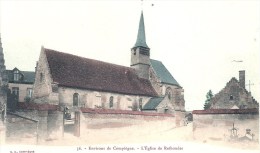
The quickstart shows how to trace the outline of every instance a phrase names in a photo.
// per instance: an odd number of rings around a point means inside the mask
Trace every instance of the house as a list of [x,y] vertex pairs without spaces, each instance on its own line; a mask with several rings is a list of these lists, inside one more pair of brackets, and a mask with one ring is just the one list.
[[239,72],[239,80],[233,77],[226,85],[223,89],[212,98],[210,102],[211,106],[210,109],[250,109],[259,108],[259,104],[258,103],[253,97],[251,94],[251,92],[247,91],[245,87],[245,72],[246,71],[242,70],[240,71]]
[[35,75],[35,72],[29,71],[22,71],[15,67],[13,70],[6,70],[6,72],[8,76],[8,81],[9,81],[8,85],[11,93],[17,97],[18,102],[29,102],[32,96],[32,92]]
[[30,101],[32,96],[32,92],[35,74],[35,72],[27,71],[22,71],[17,68],[12,69],[14,70],[6,70],[6,72],[8,79],[7,101],[7,109],[13,111],[15,111],[18,104],[19,103],[28,102]]
[[81,57],[42,47],[38,63],[36,68],[35,81],[32,99],[35,103],[45,103],[57,105],[74,110],[78,108],[111,109],[141,111],[148,111],[152,110],[157,112],[166,113],[173,113],[177,111],[181,112],[185,111],[184,91],[183,89],[163,64],[162,62],[156,60],[150,59],[150,49],[146,43],[144,22],[143,11],[141,14],[136,42],[130,53],[131,55],[131,60],[130,67],[121,66],[92,59]]

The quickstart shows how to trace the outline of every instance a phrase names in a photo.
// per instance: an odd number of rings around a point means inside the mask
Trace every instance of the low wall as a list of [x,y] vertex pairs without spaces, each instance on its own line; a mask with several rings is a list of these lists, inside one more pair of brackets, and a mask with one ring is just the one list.
[[211,110],[197,110],[193,111],[193,133],[194,139],[196,139],[206,141],[229,141],[233,138],[231,133],[233,128],[235,128],[237,133],[237,139],[235,140],[241,140],[246,134],[246,129],[250,129],[251,130],[251,134],[255,134],[253,138],[255,141],[259,141],[259,114],[257,109],[232,110],[228,109],[226,110],[222,109],[220,110],[215,109]]
[[82,113],[82,114],[84,117],[82,121],[81,122],[86,125],[82,128],[92,129],[111,128],[117,128],[130,126],[137,125],[141,125],[147,123],[145,122],[162,121],[162,125],[158,125],[159,128],[159,126],[163,126],[163,124],[166,124],[163,121],[168,120],[172,127],[176,127],[175,121],[175,117],[173,116],[153,116],[147,115],[141,114],[143,115],[129,114],[98,114],[86,113]]
[[[16,114],[12,113],[7,113],[6,124],[6,142],[9,143],[19,143],[23,141],[26,141],[27,144],[35,144],[37,143],[38,135],[38,124],[37,119],[33,119],[32,116],[36,116],[37,112],[35,111],[31,111],[27,113],[31,115],[25,115],[24,114],[24,112],[16,113]],[[20,114],[24,115],[25,116],[22,117],[19,115],[18,114]],[[26,118],[29,116],[30,116],[30,118]]]
[[[41,142],[51,141],[54,139],[61,139],[64,134],[69,133],[73,134],[77,128],[76,124],[73,121],[75,116],[72,116],[72,123],[66,124],[63,128],[63,112],[58,109],[60,108],[56,105],[42,104],[28,103],[18,104],[18,110],[14,112],[16,114],[8,114],[7,131],[6,139],[8,144],[10,142],[17,143],[24,142],[24,140],[29,141],[25,144],[33,144],[37,143],[41,144]],[[74,115],[74,112],[80,112],[80,125],[79,123],[80,135],[82,137],[87,133],[92,130],[107,129],[111,132],[117,132],[117,129],[120,129],[125,134],[124,128],[128,128],[128,133],[132,133],[130,131],[135,131],[135,133],[138,133],[139,129],[146,129],[139,131],[152,132],[152,130],[175,128],[174,127],[182,125],[181,116],[181,112],[175,114],[178,116],[178,120],[177,124],[175,115],[171,114],[156,113],[150,112],[132,111],[124,110],[102,109],[78,108],[74,108],[71,113]]]
[[62,125],[63,113],[58,111],[46,110],[30,110],[24,109],[26,110],[16,110],[18,111],[11,113],[10,111],[7,115],[6,126],[6,141],[7,143],[22,144],[27,144],[31,145],[35,144],[40,143],[49,139],[50,136],[55,137],[61,137],[62,135]]
[[89,138],[93,139],[93,141],[97,142],[100,140],[101,142],[108,141],[107,143],[112,143],[116,140],[119,141],[123,139],[127,139],[129,137],[133,137],[133,136],[137,138],[141,136],[151,135],[160,131],[168,131],[168,130],[176,127],[176,119],[174,115],[168,114],[164,114],[152,113],[127,111],[105,110],[103,111],[98,109],[98,113],[87,111],[82,111],[81,115],[80,136],[82,138]]

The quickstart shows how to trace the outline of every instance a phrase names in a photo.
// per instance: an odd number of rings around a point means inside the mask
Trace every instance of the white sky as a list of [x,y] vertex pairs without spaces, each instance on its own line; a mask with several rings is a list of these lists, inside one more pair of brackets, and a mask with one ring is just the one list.
[[[175,78],[184,89],[184,93],[187,110],[202,109],[208,90],[211,89],[214,94],[220,91],[232,77],[238,78],[238,70],[246,70],[246,81],[250,81],[255,84],[251,86],[252,93],[259,103],[260,99],[259,89],[260,81],[260,59],[259,35],[260,33],[260,1],[256,0],[218,0],[193,0],[195,1],[183,0],[162,1],[156,0],[146,0],[143,5],[147,44],[151,49],[151,58],[162,61]],[[4,50],[5,62],[7,69],[12,69],[16,67],[21,70],[25,70],[34,71],[36,61],[38,60],[41,46],[60,51],[66,52],[85,57],[126,66],[130,66],[130,49],[136,41],[137,33],[141,10],[141,4],[140,0],[126,0],[122,1],[80,0],[56,0],[52,1],[42,0],[29,1],[21,0],[0,0],[0,15],[1,19],[0,30],[2,42]],[[243,63],[231,62],[234,60],[243,60]]]

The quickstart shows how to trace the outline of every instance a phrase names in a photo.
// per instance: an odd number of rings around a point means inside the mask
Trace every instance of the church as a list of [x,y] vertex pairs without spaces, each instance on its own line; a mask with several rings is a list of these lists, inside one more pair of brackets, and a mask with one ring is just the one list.
[[37,63],[33,90],[32,101],[39,104],[46,103],[54,105],[58,105],[68,109],[73,110],[80,108],[103,109],[123,110],[134,111],[152,112],[172,114],[179,113],[183,113],[185,109],[184,90],[167,69],[161,61],[150,59],[150,49],[146,42],[144,19],[143,12],[141,14],[136,42],[129,52],[131,56],[130,67],[127,67],[74,55],[42,47],[39,59]]

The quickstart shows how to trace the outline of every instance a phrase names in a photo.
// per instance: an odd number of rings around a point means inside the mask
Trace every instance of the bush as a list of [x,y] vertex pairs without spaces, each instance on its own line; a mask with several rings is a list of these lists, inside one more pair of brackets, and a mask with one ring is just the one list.
[[30,103],[31,97],[26,96],[24,99],[24,101],[28,103],[29,101]]

